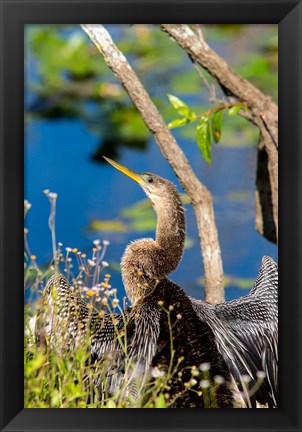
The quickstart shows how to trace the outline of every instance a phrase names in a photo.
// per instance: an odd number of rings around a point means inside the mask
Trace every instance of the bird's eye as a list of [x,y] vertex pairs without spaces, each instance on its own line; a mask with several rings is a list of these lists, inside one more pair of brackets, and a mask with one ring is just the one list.
[[148,177],[147,179],[148,183],[152,184],[153,182],[153,178],[152,177]]

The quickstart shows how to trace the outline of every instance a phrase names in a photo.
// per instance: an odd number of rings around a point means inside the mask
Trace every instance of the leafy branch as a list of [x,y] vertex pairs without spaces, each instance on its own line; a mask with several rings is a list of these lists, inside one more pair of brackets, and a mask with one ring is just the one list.
[[199,120],[199,123],[196,129],[196,138],[198,146],[204,158],[208,163],[212,163],[211,152],[211,146],[213,140],[216,144],[220,142],[222,131],[222,116],[224,111],[228,110],[228,116],[236,116],[243,108],[247,113],[248,109],[248,106],[246,102],[225,103],[212,108],[200,114],[196,114],[186,103],[174,95],[168,94],[169,101],[174,108],[182,117],[175,119],[167,125],[170,129],[184,126],[189,123]]

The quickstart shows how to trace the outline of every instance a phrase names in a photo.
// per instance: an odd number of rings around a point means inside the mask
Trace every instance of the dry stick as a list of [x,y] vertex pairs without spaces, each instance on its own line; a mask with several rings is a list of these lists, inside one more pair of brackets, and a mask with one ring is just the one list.
[[[215,52],[209,46],[204,40],[194,33],[188,25],[184,24],[159,24],[159,27],[173,38],[176,43],[186,51],[192,60],[197,63],[209,72],[227,92],[248,105],[252,113],[252,117],[251,121],[258,126],[261,136],[259,143],[259,151],[261,151],[261,146],[264,146],[268,157],[267,168],[268,168],[271,192],[271,197],[264,194],[263,199],[267,200],[271,199],[272,210],[276,233],[276,237],[278,240],[278,106],[272,101],[270,97],[264,94],[251,83],[240,76],[233,70],[229,66],[226,61]],[[256,206],[256,226],[258,231],[263,235],[265,235],[263,226],[266,222],[266,214],[261,206]],[[259,203],[259,194],[261,191],[256,190],[256,204]]]
[[191,199],[195,211],[201,246],[205,275],[205,283],[206,301],[213,303],[219,303],[224,301],[224,286],[222,260],[215,220],[211,193],[199,180],[194,173],[187,159],[168,128],[159,112],[135,73],[124,56],[115,45],[109,34],[102,25],[83,24],[81,26],[101,53],[108,65],[126,90],[132,101],[141,114],[146,125],[153,135],[163,154],[167,159],[179,179],[182,186]]

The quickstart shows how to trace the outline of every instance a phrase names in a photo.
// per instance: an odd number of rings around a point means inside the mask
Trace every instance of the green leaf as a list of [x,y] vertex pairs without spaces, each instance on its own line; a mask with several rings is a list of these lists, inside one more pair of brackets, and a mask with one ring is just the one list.
[[241,110],[242,106],[242,104],[237,104],[239,105],[236,105],[230,108],[228,112],[229,117],[230,116],[234,116]]
[[211,156],[211,135],[210,126],[209,115],[206,115],[202,117],[201,116],[200,123],[197,127],[196,133],[197,143],[199,148],[204,158],[208,163],[212,163]]
[[189,110],[185,111],[187,112],[182,112],[182,113],[186,119],[190,122],[194,122],[192,121],[196,120],[197,116],[196,115],[193,111],[189,109]]
[[156,398],[155,403],[155,408],[167,408],[167,405],[163,394],[162,393]]
[[189,108],[187,104],[175,96],[170,94],[167,95],[169,99],[171,104],[179,114],[186,118],[189,121],[194,121],[196,118],[196,114]]
[[169,129],[180,127],[185,125],[190,121],[187,118],[183,117],[184,118],[179,118],[174,120],[168,124],[168,128],[171,128]]
[[223,111],[222,110],[218,110],[216,111],[215,111],[212,117],[212,135],[215,143],[218,143],[220,140],[221,136],[222,118]]
[[177,111],[182,108],[184,108],[189,109],[187,105],[182,100],[175,96],[170,94],[167,94],[168,97],[171,104]]

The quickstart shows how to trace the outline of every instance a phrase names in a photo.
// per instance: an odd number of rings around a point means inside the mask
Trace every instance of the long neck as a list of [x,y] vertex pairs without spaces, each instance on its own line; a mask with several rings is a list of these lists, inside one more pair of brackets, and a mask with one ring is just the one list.
[[140,239],[132,243],[127,247],[121,262],[123,280],[127,294],[133,304],[142,299],[153,291],[160,281],[177,268],[183,254],[185,238],[185,220],[184,209],[179,195],[176,191],[162,206],[154,204],[154,208],[157,214],[157,218],[156,239]]
[[[179,194],[175,193],[169,201],[166,201],[164,206],[156,208],[155,205],[155,210],[157,214],[157,220],[156,237],[155,242],[158,247],[164,251],[167,259],[167,271],[165,275],[167,275],[177,268],[182,256],[184,248],[186,226],[185,221],[184,209]],[[168,268],[170,264],[171,269]]]

